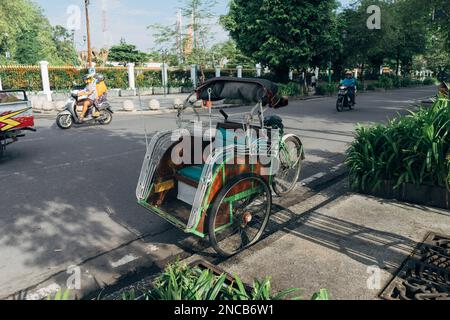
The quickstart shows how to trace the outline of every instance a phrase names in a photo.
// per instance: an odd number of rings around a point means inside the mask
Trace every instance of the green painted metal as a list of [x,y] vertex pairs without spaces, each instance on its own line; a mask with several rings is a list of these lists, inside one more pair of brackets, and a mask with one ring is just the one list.
[[252,189],[247,190],[235,195],[229,197],[224,199],[223,201],[226,202],[230,202],[230,203],[241,200],[259,192],[263,189],[261,188],[250,188]]

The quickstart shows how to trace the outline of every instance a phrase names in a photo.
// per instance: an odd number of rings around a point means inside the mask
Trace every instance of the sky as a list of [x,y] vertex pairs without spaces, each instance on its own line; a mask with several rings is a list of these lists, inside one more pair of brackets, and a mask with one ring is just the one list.
[[[129,43],[135,44],[141,50],[147,52],[159,49],[154,41],[153,32],[146,27],[157,23],[168,25],[175,23],[177,10],[183,0],[90,0],[90,7],[92,46],[96,48],[107,47],[118,43],[122,37]],[[74,29],[76,45],[80,49],[85,47],[84,37],[85,33],[84,0],[33,0],[43,9],[45,14],[49,19],[52,25],[61,25],[69,29]],[[226,40],[229,34],[217,24],[213,24],[212,30],[214,42],[221,42]],[[219,0],[213,12],[218,16],[228,13],[228,0]],[[340,0],[345,6],[352,0]]]

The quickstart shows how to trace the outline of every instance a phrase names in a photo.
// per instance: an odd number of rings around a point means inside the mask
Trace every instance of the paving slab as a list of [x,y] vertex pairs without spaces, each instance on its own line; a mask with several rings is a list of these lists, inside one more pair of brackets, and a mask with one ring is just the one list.
[[301,288],[304,297],[310,297],[313,293],[322,288],[328,289],[332,299],[343,300],[366,300],[379,299],[379,295],[392,279],[397,271],[419,243],[423,241],[430,232],[450,235],[450,213],[446,211],[349,193],[325,205],[311,209],[305,202],[286,211],[301,216],[295,224],[268,238],[251,249],[219,265],[226,271],[238,274],[245,282],[250,283],[256,278],[261,279],[267,276],[272,276],[274,289],[278,291],[293,287]]

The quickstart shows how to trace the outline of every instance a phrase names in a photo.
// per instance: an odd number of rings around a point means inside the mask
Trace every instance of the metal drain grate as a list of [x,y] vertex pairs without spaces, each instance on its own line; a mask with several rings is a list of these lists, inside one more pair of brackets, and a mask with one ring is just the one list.
[[405,263],[395,278],[381,295],[381,298],[388,300],[450,300],[450,237],[447,237],[434,234],[430,234],[426,239]]

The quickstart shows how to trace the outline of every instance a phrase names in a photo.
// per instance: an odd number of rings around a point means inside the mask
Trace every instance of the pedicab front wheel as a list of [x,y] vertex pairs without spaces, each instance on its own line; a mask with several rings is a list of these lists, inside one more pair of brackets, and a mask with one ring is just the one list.
[[270,188],[266,182],[262,177],[250,174],[245,174],[236,178],[226,185],[218,195],[209,214],[208,223],[209,238],[212,246],[216,252],[225,257],[229,257],[238,253],[250,247],[260,240],[268,224],[270,216],[272,203],[272,198]]

